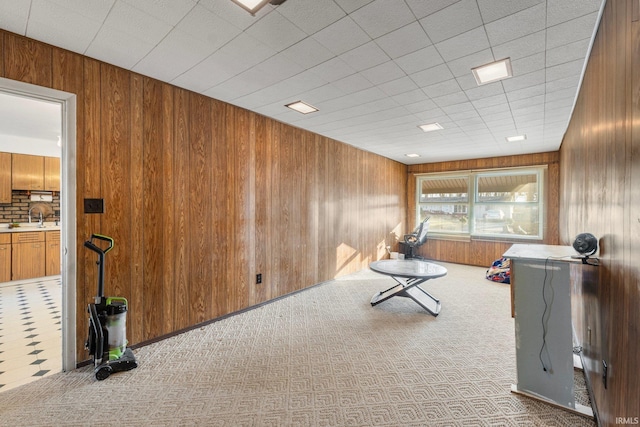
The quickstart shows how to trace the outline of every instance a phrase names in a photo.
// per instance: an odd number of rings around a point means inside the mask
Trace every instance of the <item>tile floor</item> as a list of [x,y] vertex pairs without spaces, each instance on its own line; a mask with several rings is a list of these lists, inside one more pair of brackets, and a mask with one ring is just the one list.
[[56,276],[29,282],[7,283],[0,284],[0,392],[8,390],[62,370],[61,307],[61,276]]

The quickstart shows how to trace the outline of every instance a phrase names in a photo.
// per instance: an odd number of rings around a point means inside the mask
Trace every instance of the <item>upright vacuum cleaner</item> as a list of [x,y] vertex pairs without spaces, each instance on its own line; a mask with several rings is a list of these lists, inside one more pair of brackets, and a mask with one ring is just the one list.
[[[131,349],[127,348],[126,331],[126,324],[127,300],[123,297],[104,297],[104,256],[113,248],[114,240],[110,237],[93,233],[91,239],[85,242],[84,246],[98,254],[98,292],[94,303],[88,304],[89,320],[89,335],[85,347],[94,360],[94,372],[97,380],[104,380],[113,372],[127,371],[137,367],[137,363]],[[108,242],[108,246],[104,249],[94,243],[94,239]]]

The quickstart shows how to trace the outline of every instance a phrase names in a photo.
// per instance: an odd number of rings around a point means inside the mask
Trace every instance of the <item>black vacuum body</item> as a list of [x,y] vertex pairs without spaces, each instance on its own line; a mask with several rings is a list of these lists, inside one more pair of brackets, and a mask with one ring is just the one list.
[[[89,322],[89,334],[85,346],[94,361],[94,372],[97,380],[104,380],[113,372],[127,371],[137,367],[137,363],[131,349],[127,348],[126,331],[126,316],[128,307],[127,300],[123,297],[104,297],[104,264],[105,254],[113,248],[113,238],[93,233],[90,240],[84,243],[85,247],[98,254],[98,292],[94,303],[88,304]],[[104,249],[96,244],[95,240],[107,241],[109,245]]]

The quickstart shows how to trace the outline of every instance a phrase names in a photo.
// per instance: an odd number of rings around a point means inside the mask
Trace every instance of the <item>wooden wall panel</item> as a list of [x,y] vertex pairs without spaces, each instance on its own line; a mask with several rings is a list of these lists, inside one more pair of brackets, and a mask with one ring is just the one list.
[[6,35],[4,40],[5,62],[4,60],[5,73],[4,77],[15,80],[47,87],[52,87],[52,53],[53,49],[51,46],[23,37],[9,33],[5,33]]
[[[413,229],[415,222],[416,196],[416,175],[424,173],[513,167],[547,165],[546,182],[546,197],[545,201],[546,209],[544,237],[543,241],[525,241],[530,243],[558,244],[559,179],[560,181],[559,152],[549,152],[526,155],[479,159],[412,165],[408,167],[407,194],[408,205],[407,214],[407,223],[409,228]],[[428,239],[427,243],[418,249],[418,253],[427,258],[435,260],[488,267],[508,249],[516,240],[508,240],[504,241],[481,239],[472,239],[468,242],[432,239]]]
[[135,313],[135,315],[128,314],[129,320],[127,330],[131,340],[141,340],[145,335],[145,297],[144,293],[145,283],[144,271],[145,265],[144,250],[145,216],[136,213],[144,212],[144,187],[145,183],[144,158],[144,139],[145,135],[144,122],[144,77],[134,74],[131,78],[131,94],[130,111],[131,119],[130,134],[131,148],[130,153],[131,169],[130,184],[131,204],[130,209],[131,225],[129,238],[132,244],[130,258],[131,295],[129,299],[129,313]]
[[[83,348],[87,327],[86,307],[96,292],[96,257],[82,246],[93,232],[114,237],[115,247],[106,260],[106,294],[124,296],[129,300],[128,337],[131,345],[143,343],[365,267],[370,261],[387,256],[383,245],[390,234],[405,234],[407,166],[170,85],[16,35],[0,30],[0,71],[10,78],[64,90],[77,95],[77,207],[81,207],[84,198],[104,198],[105,214],[85,214],[78,209],[77,355],[80,362],[89,358]],[[256,274],[263,274],[263,284],[255,284]]]
[[[635,421],[640,415],[640,376],[640,342],[637,337],[640,326],[640,271],[638,267],[640,222],[637,212],[640,208],[639,142],[640,138],[640,26],[637,0],[607,1],[575,108],[560,151],[560,167],[561,171],[559,236],[561,244],[571,244],[578,232],[590,232],[599,238],[599,267],[582,269],[579,282],[574,283],[575,315],[583,321],[576,322],[577,338],[582,346],[587,378],[594,394],[593,399],[601,424],[605,426],[620,425],[621,419]],[[607,362],[609,368],[606,389],[602,378],[602,360]]]
[[[211,102],[204,96],[192,94],[190,108],[191,122],[189,146],[190,160],[189,190],[190,222],[189,238],[190,242],[190,252],[191,288],[189,293],[190,301],[190,324],[194,324],[208,320],[213,312],[212,301],[212,290],[214,277],[212,251],[214,244],[211,218],[215,201],[216,211],[220,210],[220,205],[225,206],[225,199],[217,198],[213,201],[211,196],[212,178],[213,151],[211,133]],[[218,280],[225,276],[217,275]],[[220,265],[215,265],[218,270]]]
[[174,100],[174,141],[175,145],[174,162],[175,173],[174,178],[173,185],[174,203],[174,254],[175,258],[174,265],[175,270],[174,279],[174,293],[173,300],[175,329],[180,330],[186,328],[190,325],[190,255],[189,250],[190,244],[188,232],[190,227],[189,190],[189,148],[190,96],[188,91],[181,89],[176,89]]

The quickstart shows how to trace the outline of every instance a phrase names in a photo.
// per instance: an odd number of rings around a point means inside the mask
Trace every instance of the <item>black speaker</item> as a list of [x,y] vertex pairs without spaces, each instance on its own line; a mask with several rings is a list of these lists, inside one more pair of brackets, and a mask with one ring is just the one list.
[[573,243],[573,247],[577,252],[586,257],[593,255],[597,250],[598,242],[595,236],[589,233],[580,233],[575,239]]

